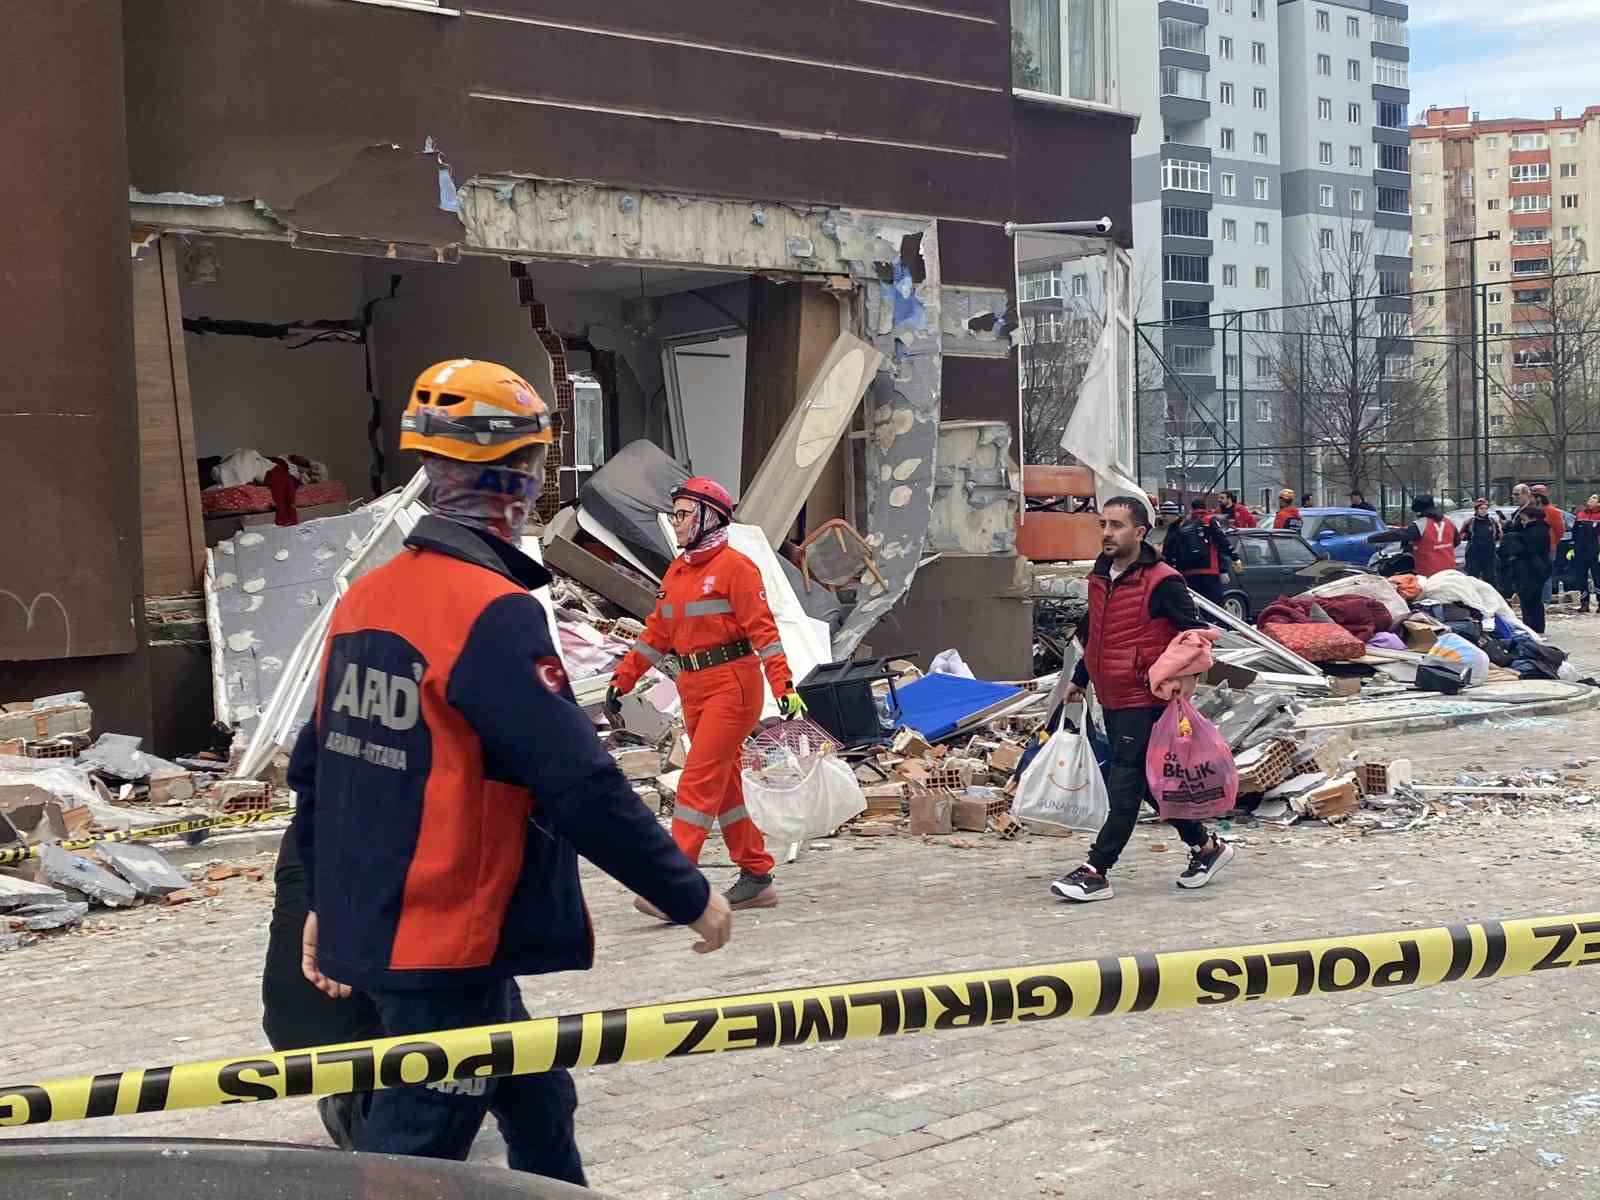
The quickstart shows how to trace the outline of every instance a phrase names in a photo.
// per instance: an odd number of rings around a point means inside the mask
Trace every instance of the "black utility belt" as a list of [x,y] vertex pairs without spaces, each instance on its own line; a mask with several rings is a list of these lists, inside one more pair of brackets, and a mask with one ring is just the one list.
[[746,638],[698,652],[678,655],[680,669],[687,671],[699,671],[733,662],[754,654],[754,649],[750,640]]

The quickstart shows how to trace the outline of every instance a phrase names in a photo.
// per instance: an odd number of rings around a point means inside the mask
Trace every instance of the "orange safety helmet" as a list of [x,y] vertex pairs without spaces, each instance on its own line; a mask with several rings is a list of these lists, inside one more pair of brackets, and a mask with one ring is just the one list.
[[529,446],[554,444],[555,430],[549,410],[532,385],[504,365],[470,359],[455,359],[434,364],[419,374],[401,421],[400,450],[420,451],[463,462],[497,462]]

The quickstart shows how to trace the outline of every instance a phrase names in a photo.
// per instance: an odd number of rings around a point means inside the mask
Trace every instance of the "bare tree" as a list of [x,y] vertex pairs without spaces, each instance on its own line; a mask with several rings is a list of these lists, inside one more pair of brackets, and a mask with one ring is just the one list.
[[[1594,450],[1591,432],[1600,420],[1600,278],[1592,273],[1572,273],[1578,259],[1574,253],[1557,265],[1570,273],[1513,279],[1513,321],[1509,369],[1497,377],[1491,372],[1491,391],[1520,445],[1548,462],[1557,501],[1565,501],[1576,455]],[[1586,475],[1591,472],[1580,467],[1576,473]]]
[[1407,274],[1377,270],[1373,224],[1349,217],[1320,227],[1318,247],[1295,265],[1287,286],[1281,329],[1252,334],[1254,352],[1278,387],[1282,412],[1279,445],[1289,456],[1298,442],[1316,443],[1322,450],[1324,483],[1367,491],[1378,478],[1381,460],[1430,462],[1419,440],[1435,435],[1441,412],[1441,386],[1449,359],[1440,353],[1414,353],[1409,314],[1401,303],[1410,288]]
[[1087,299],[1067,298],[1062,309],[1023,317],[1019,363],[1023,393],[1022,413],[1024,462],[1055,465],[1071,460],[1059,442],[1075,405],[1103,326],[1103,315],[1094,313]]

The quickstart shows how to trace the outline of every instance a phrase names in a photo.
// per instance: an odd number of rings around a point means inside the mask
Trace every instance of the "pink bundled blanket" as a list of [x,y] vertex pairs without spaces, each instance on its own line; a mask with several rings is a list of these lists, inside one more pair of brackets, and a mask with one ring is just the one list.
[[1149,672],[1149,684],[1152,692],[1160,699],[1169,701],[1179,695],[1188,697],[1193,695],[1199,678],[1213,667],[1212,644],[1222,636],[1215,629],[1197,629],[1182,632],[1171,642]]

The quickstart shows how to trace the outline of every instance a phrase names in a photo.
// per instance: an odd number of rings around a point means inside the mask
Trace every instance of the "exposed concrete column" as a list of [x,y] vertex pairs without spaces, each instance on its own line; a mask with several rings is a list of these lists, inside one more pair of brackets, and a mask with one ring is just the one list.
[[9,126],[12,168],[1,181],[0,306],[0,370],[9,383],[0,393],[0,439],[6,465],[0,472],[0,510],[13,517],[0,557],[0,688],[7,700],[52,688],[93,687],[99,725],[140,732],[148,722],[149,685],[137,629],[143,620],[139,439],[134,385],[122,5],[101,0],[54,0],[47,4],[13,5],[7,11],[7,69],[0,78],[0,110],[15,115]]

